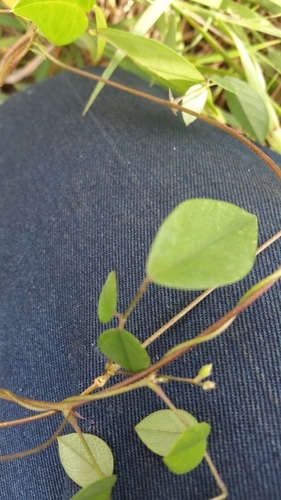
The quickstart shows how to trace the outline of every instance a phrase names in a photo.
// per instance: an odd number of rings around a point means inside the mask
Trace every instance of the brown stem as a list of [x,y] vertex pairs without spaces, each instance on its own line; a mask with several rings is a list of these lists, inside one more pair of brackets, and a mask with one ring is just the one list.
[[273,171],[281,181],[281,171],[274,161],[270,158],[257,146],[237,131],[224,124],[221,123],[207,116],[199,114],[192,110],[188,109],[173,102],[167,101],[131,88],[89,73],[83,70],[66,65],[41,49],[42,53],[48,58],[59,66],[72,72],[96,81],[99,81],[112,87],[151,101],[166,106],[166,107],[187,113],[226,132],[247,146],[265,162]]

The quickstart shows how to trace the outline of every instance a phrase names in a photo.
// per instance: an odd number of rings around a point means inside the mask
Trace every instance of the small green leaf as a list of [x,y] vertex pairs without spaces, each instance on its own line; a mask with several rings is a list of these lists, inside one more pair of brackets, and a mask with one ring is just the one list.
[[198,466],[204,457],[207,446],[207,441],[206,439],[210,432],[210,426],[206,423],[199,423],[185,430],[167,456],[163,458],[164,462],[173,473],[178,474],[184,474],[189,472]]
[[139,437],[148,448],[155,453],[161,456],[166,456],[177,441],[188,425],[191,426],[197,424],[197,420],[189,413],[183,410],[178,410],[179,412],[186,421],[186,425],[181,421],[173,411],[168,409],[166,410],[160,410],[153,413],[146,417],[134,427]]
[[183,202],[174,209],[160,227],[149,252],[146,268],[148,277],[157,284],[173,288],[186,290],[191,289],[202,289],[229,284],[242,279],[250,270],[254,263],[257,244],[257,220],[255,216],[230,203],[208,199],[192,199]]
[[82,489],[76,494],[73,496],[71,500],[107,500],[110,496],[112,488],[116,481],[117,477],[113,474],[112,476],[106,477],[95,482]]
[[[184,97],[182,101],[182,106],[187,108],[200,114],[204,108],[208,95],[208,91],[205,85],[197,84],[189,88]],[[197,118],[187,113],[182,112],[183,119],[186,126],[190,125]]]
[[263,143],[268,129],[268,115],[266,107],[263,101],[257,92],[254,90],[245,82],[233,77],[227,77],[227,80],[236,88],[236,94],[226,91],[227,104],[231,112],[244,130],[261,143]]
[[211,374],[213,366],[212,362],[211,364],[204,365],[200,370],[197,376],[198,378],[203,379],[209,377]]
[[138,372],[143,370],[150,365],[150,360],[148,354],[139,341],[135,336],[126,330],[120,330],[116,328],[108,330],[101,334],[98,341],[99,348],[103,354],[128,371],[133,372]]
[[117,288],[116,275],[114,271],[109,273],[109,274],[101,292],[98,305],[98,316],[101,322],[108,323],[113,317],[116,310],[117,304]]
[[195,67],[184,58],[168,47],[154,40],[131,33],[114,29],[101,29],[97,34],[103,37],[111,44],[125,52],[127,56],[131,59],[138,65],[152,76],[159,79],[169,87],[173,86],[173,88],[183,94],[187,91],[189,87],[195,83],[204,83],[204,78]]
[[[81,487],[85,487],[100,479],[100,478],[97,472],[94,468],[86,451],[77,433],[72,433],[64,436],[58,437],[59,455],[63,467],[70,478]],[[114,464],[112,452],[106,443],[101,439],[94,435],[82,433],[102,473],[106,476],[111,476],[113,472],[113,468]]]
[[86,15],[93,7],[95,0],[66,0],[62,1],[46,0],[19,0],[12,10],[15,14],[26,18],[32,21],[42,32],[49,41],[56,45],[64,45],[69,44],[75,40],[84,33],[88,26],[88,19]]

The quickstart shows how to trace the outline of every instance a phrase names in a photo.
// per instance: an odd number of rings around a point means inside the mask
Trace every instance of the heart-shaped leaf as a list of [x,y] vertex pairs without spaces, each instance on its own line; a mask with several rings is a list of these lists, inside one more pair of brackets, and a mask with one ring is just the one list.
[[[73,433],[58,437],[59,454],[62,465],[69,477],[80,486],[85,487],[100,479],[100,477],[93,465],[86,450],[77,433]],[[107,476],[112,476],[114,463],[112,452],[106,443],[101,439],[94,435],[82,433],[102,473]]]
[[98,341],[99,348],[103,354],[128,371],[133,372],[138,372],[143,370],[149,366],[150,362],[149,356],[137,338],[132,334],[126,330],[120,330],[116,328],[108,330],[101,334]]
[[167,456],[163,458],[164,462],[173,473],[178,474],[184,474],[189,472],[198,466],[204,457],[207,446],[207,441],[206,439],[210,432],[210,426],[206,423],[199,423],[186,429],[176,443]]
[[230,203],[208,199],[192,199],[183,202],[173,210],[161,226],[150,249],[146,268],[148,277],[154,282],[160,285],[183,290],[202,289],[229,284],[242,279],[250,270],[254,263],[257,244],[257,220],[255,216]]
[[47,0],[19,0],[15,5],[13,9],[14,14],[24,17],[32,21],[42,32],[49,41],[56,45],[64,45],[69,44],[75,40],[84,33],[88,26],[88,19],[86,15],[93,7],[95,0],[65,0],[61,1]]
[[166,456],[178,440],[187,427],[197,424],[197,420],[189,413],[183,410],[177,410],[179,412],[186,422],[186,426],[173,411],[168,409],[166,410],[160,410],[153,413],[146,417],[134,427],[139,437],[148,448],[155,453],[161,456]]
[[108,500],[110,496],[111,491],[116,481],[117,477],[113,474],[112,476],[106,477],[95,482],[80,490],[73,496],[71,500]]

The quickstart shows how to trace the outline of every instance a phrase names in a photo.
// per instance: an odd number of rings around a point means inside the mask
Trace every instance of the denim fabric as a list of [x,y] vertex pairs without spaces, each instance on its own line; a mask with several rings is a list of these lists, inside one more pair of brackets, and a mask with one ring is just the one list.
[[[179,202],[192,197],[207,197],[229,201],[257,215],[259,220],[259,243],[263,242],[281,228],[281,185],[273,172],[252,152],[222,131],[198,121],[186,129],[180,118],[160,106],[110,88],[105,88],[85,118],[80,115],[94,84],[80,76],[64,73],[13,97],[0,108],[0,203],[1,207],[0,280],[0,387],[8,389],[20,396],[48,400],[57,400],[82,392],[104,368],[104,358],[97,348],[97,338],[104,329],[97,319],[97,301],[108,272],[115,268],[118,279],[120,312],[127,307],[144,274],[146,256],[159,224]],[[208,393],[187,385],[173,382],[162,387],[177,407],[188,410],[200,421],[208,421],[212,427],[208,450],[229,490],[231,500],[278,500],[280,496],[281,445],[280,430],[281,391],[280,386],[281,345],[280,282],[242,314],[221,337],[195,349],[167,367],[163,372],[188,377],[195,376],[202,365],[212,362],[217,389]],[[83,431],[93,433],[105,440],[113,451],[118,481],[113,491],[114,500],[203,500],[218,495],[219,491],[205,463],[188,475],[176,476],[167,471],[160,458],[143,446],[133,428],[143,417],[166,406],[146,389],[82,407],[80,424]],[[60,465],[55,444],[36,455],[0,464],[0,500],[68,500],[79,489],[65,474]],[[280,243],[276,242],[258,257],[253,271],[239,283],[217,290],[148,349],[153,361],[175,344],[198,333],[234,306],[249,287],[276,269],[281,260]],[[151,285],[126,325],[142,341],[199,294],[174,291]],[[57,414],[46,421],[0,430],[0,454],[12,453],[33,447],[47,440],[62,420]],[[164,93],[119,70],[114,76],[115,80],[162,97]],[[0,399],[0,421],[29,416],[29,411]],[[280,166],[280,155],[269,153]]]

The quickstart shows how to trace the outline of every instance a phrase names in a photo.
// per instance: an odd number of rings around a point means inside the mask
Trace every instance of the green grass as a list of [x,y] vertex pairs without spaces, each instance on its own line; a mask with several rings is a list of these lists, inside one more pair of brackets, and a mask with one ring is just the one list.
[[[148,36],[169,47],[192,63],[208,82],[210,92],[203,113],[232,126],[254,139],[281,153],[281,129],[280,125],[281,103],[281,0],[242,1],[220,0],[204,0],[184,2],[175,0],[148,30]],[[62,47],[54,47],[42,36],[38,36],[39,41],[45,45],[55,57],[69,65],[77,67],[96,65],[108,66],[115,53],[115,49],[107,43],[102,57],[98,59],[97,39],[87,32],[70,45]],[[0,103],[4,102],[10,95],[50,76],[59,70],[54,64],[41,58],[35,47],[25,54],[14,71],[7,76],[0,92]],[[112,2],[105,0],[98,3],[103,11],[109,27],[113,27],[126,31],[132,31],[137,23],[142,23],[143,33],[149,26],[149,20],[143,21],[143,15],[150,4],[143,2],[116,2],[114,7]],[[13,46],[26,32],[27,24],[24,20],[12,15],[0,14],[0,57],[5,58]],[[261,109],[265,109],[264,125],[266,129],[265,137],[251,128],[255,123],[255,115],[251,126],[250,110],[243,108],[249,97],[232,94],[227,88],[227,78],[233,78],[245,82],[253,100],[263,101],[256,112],[260,115]],[[127,70],[150,78],[144,68],[140,69],[136,64],[126,58],[120,64]],[[90,27],[95,29],[95,14],[90,13]],[[240,114],[236,111],[240,107]]]

